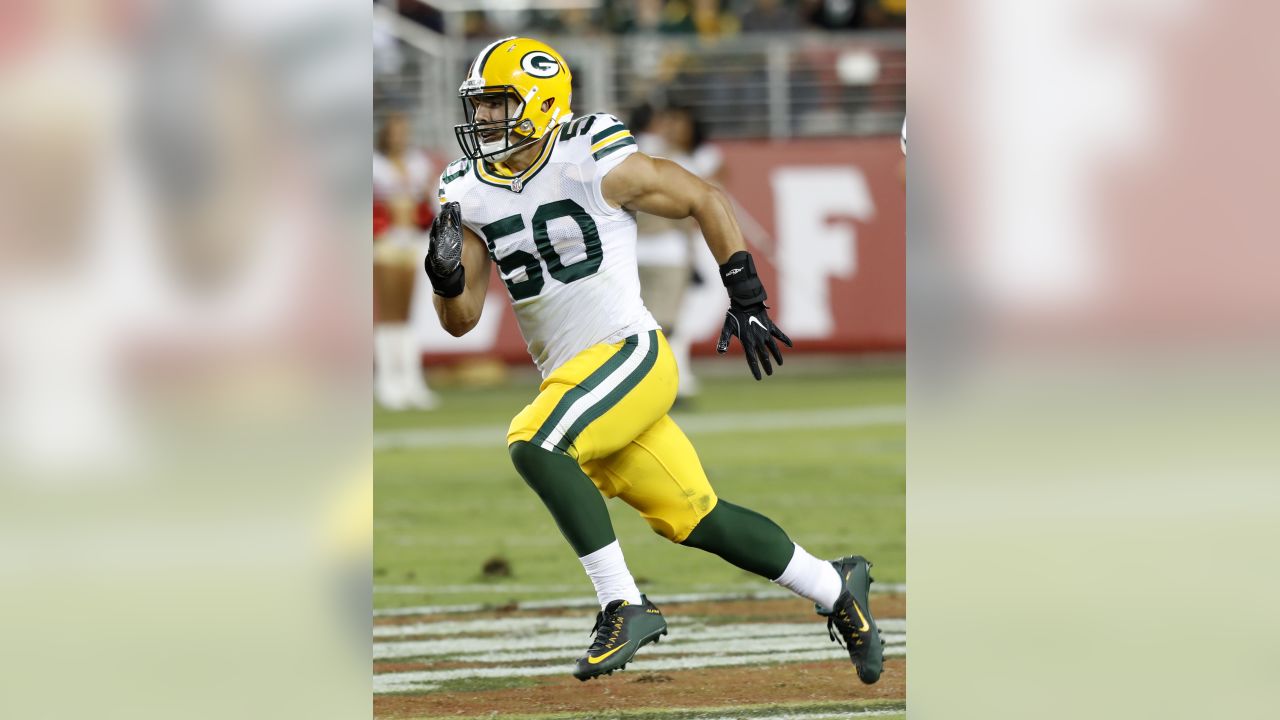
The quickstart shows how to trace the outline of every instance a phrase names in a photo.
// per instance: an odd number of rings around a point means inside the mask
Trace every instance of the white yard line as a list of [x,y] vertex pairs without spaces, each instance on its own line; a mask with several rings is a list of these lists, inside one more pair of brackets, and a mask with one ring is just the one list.
[[[679,643],[665,641],[657,645],[645,646],[644,657],[700,655],[717,656],[721,655],[754,656],[760,661],[769,662],[769,656],[777,653],[806,651],[826,647],[833,658],[848,657],[844,648],[830,641],[825,633],[803,637],[790,637],[770,638],[766,643],[752,639],[718,640]],[[574,635],[562,648],[520,651],[480,652],[473,651],[466,654],[444,654],[452,660],[470,663],[508,664],[542,662],[560,662],[571,663],[582,654],[586,642],[578,635]],[[886,642],[886,648],[905,647],[905,635],[885,633],[881,636]],[[374,659],[408,659],[404,658],[380,658],[375,648]],[[492,649],[495,645],[491,639],[486,645]]]
[[[575,617],[526,617],[430,622],[399,625],[378,625],[373,628],[373,638],[378,639],[393,639],[415,637],[505,635],[524,636],[540,633],[563,631],[580,631],[585,634],[591,623],[587,616]],[[805,632],[812,624],[778,623],[760,623],[762,633],[778,635],[793,634],[793,627]],[[678,629],[682,636],[692,628],[711,627],[695,618],[674,616],[666,618],[669,627]],[[885,632],[906,632],[906,619],[878,619],[878,627]],[[821,623],[821,619],[815,616],[814,622]],[[738,629],[743,625],[733,625]]]
[[[581,630],[585,634],[591,623],[585,616],[568,618],[532,617],[430,622],[399,625],[378,625],[373,628],[374,639],[425,636],[463,635],[480,633],[503,634],[527,634],[536,632]],[[672,619],[668,619],[669,624],[673,624]]]
[[[573,593],[583,591],[583,585],[551,584],[546,585],[528,584],[494,584],[473,583],[467,584],[430,586],[426,585],[373,585],[374,594],[461,594],[472,593],[517,594]],[[590,590],[589,583],[585,589]]]
[[[373,659],[383,661],[420,659],[429,664],[433,658],[474,665],[469,667],[374,674],[375,693],[433,690],[446,681],[468,679],[547,676],[566,673],[591,639],[584,618],[547,618],[529,617],[466,621],[451,621],[374,628],[382,640],[373,644]],[[831,642],[821,619],[802,623],[733,623],[710,626],[695,618],[673,618],[669,621],[671,632],[659,643],[645,647],[633,668],[645,671],[686,670],[704,668],[814,661],[848,662],[845,648]],[[906,620],[886,619],[880,622],[886,657],[906,656]],[[406,635],[429,636],[425,639],[397,640]]]
[[[393,648],[394,652],[379,652],[382,648],[375,648],[373,658],[378,661],[405,660],[422,658],[429,662],[433,656],[448,658],[451,662],[480,663],[495,665],[538,663],[571,663],[581,655],[590,641],[590,637],[575,635],[569,639],[553,641],[561,647],[525,650],[505,649],[521,647],[519,643],[503,642],[501,651],[494,651],[500,645],[491,638],[479,643],[457,643],[462,649],[453,653],[442,652],[439,646],[428,649],[413,647]],[[807,637],[775,638],[759,641],[753,639],[717,640],[683,643],[667,642],[646,646],[642,652],[643,657],[666,656],[731,656],[754,657],[756,661],[768,662],[770,656],[780,653],[824,650],[833,658],[847,657],[847,652],[840,646],[830,641],[825,632]],[[886,648],[905,647],[905,636],[885,634]],[[486,648],[492,652],[482,652]]]
[[[698,602],[722,602],[740,600],[764,600],[794,598],[794,594],[782,589],[767,589],[754,592],[724,593],[690,593],[650,596],[656,605]],[[391,617],[422,616],[476,612],[494,609],[492,605],[477,603],[431,606],[416,606],[374,610],[374,618]],[[505,609],[528,610],[597,608],[597,600],[589,597],[577,597],[532,601],[521,601],[512,606],[502,605]],[[906,584],[875,583],[872,587],[871,594],[905,594]],[[429,586],[423,586],[423,593],[433,592]]]
[[[500,636],[466,637],[450,637],[442,639],[384,642],[374,643],[372,651],[375,660],[439,657],[446,656],[456,660],[470,662],[513,662],[542,659],[538,657],[514,657],[498,660],[494,652],[499,647],[503,653],[519,654],[531,651],[563,651],[579,654],[590,638],[590,633],[582,631],[581,623],[573,632],[555,631],[521,635],[519,629]],[[817,641],[830,642],[825,625],[815,619],[815,623],[737,624],[696,628],[673,628],[658,646],[663,652],[698,654],[719,652],[753,653],[804,648],[789,646],[797,642],[810,646]],[[890,644],[905,644],[905,621],[880,623],[883,639]],[[483,659],[466,657],[475,654],[485,655]],[[562,653],[550,652],[552,658]]]
[[[905,407],[901,405],[883,405],[821,409],[679,414],[672,415],[684,431],[691,435],[775,430],[779,428],[796,429],[845,428],[903,424],[905,420]],[[451,447],[504,447],[507,428],[503,425],[452,428],[418,428],[374,432],[373,445],[375,450]]]
[[[537,677],[568,673],[571,669],[571,663],[557,664],[553,666],[468,668],[375,674],[373,678],[373,693],[398,692],[433,689],[438,683],[451,680],[485,678]],[[691,657],[655,658],[644,655],[636,660],[632,671],[645,671],[693,670],[711,667],[727,667],[760,664],[761,659],[758,655],[695,656]],[[832,651],[829,647],[816,650],[769,654],[768,663],[808,662],[832,659]],[[906,654],[905,648],[890,647],[885,649],[885,657],[900,657]]]

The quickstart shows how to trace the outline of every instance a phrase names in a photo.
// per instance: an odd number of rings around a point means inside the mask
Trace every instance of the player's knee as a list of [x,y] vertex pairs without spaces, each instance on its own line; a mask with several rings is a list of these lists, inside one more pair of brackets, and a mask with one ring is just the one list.
[[[674,543],[685,544],[708,520],[713,513],[716,500],[715,495],[705,494],[692,499],[692,512],[674,513],[668,514],[663,517],[646,516],[645,519],[655,533]],[[716,521],[713,517],[708,524],[714,525]]]
[[510,456],[515,468],[529,486],[540,494],[547,490],[547,484],[555,475],[554,463],[567,456],[549,451],[525,441],[511,442],[508,447]]
[[539,454],[545,452],[525,441],[516,441],[510,443],[508,447],[510,457],[514,466],[521,475],[528,482],[531,475],[536,475],[536,468],[539,463]]
[[660,518],[645,518],[652,530],[659,535],[674,543],[679,543],[689,533],[686,531],[682,532],[679,528]]
[[706,496],[706,502],[700,507],[702,511],[681,536],[675,542],[694,547],[705,548],[709,538],[720,536],[723,532],[723,513],[717,513],[716,510],[721,504],[715,496]]

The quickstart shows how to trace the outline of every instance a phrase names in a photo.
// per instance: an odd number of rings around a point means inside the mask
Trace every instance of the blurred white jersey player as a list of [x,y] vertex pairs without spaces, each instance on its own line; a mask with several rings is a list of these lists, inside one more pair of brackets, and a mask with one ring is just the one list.
[[[691,285],[693,276],[710,277],[716,272],[716,264],[701,237],[697,225],[690,220],[675,221],[651,215],[638,215],[637,258],[644,302],[666,333],[679,367],[680,381],[677,398],[690,400],[699,390],[690,359],[693,338],[716,331],[721,314],[719,306],[713,312],[698,312],[705,300],[720,303],[720,291],[714,284]],[[656,112],[650,120],[640,111],[632,124],[645,126],[646,131],[637,136],[642,151],[671,160],[702,179],[718,184],[723,164],[723,157],[719,147],[705,141],[705,131],[691,109],[680,107],[669,107]],[[714,297],[704,299],[699,291],[704,285]]]

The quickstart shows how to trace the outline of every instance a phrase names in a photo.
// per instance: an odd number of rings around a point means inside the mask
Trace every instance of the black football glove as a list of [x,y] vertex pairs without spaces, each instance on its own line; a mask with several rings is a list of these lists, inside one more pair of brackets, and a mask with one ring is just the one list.
[[765,302],[767,295],[757,275],[751,255],[745,251],[738,251],[719,267],[721,278],[729,294],[730,304],[717,346],[717,352],[723,355],[728,349],[731,337],[738,337],[743,346],[749,367],[756,380],[762,380],[760,368],[768,375],[772,375],[771,355],[780,367],[784,361],[775,339],[782,341],[788,348],[792,347],[792,342],[769,318]]
[[429,233],[430,242],[424,264],[425,270],[436,294],[446,298],[459,296],[465,288],[465,272],[461,262],[463,239],[460,204],[456,202],[449,202],[443,206],[438,216],[433,220]]

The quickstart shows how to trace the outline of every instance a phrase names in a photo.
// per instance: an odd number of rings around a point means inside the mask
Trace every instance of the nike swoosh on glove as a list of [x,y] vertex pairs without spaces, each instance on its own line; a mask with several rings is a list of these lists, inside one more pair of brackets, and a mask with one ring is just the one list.
[[433,220],[429,233],[429,247],[424,263],[424,268],[436,294],[446,298],[459,296],[465,288],[465,270],[461,263],[463,239],[460,204],[456,201],[447,203],[443,206],[439,215]]
[[767,294],[757,275],[752,257],[747,251],[738,251],[720,266],[720,275],[730,297],[730,304],[717,346],[717,353],[724,354],[728,349],[731,337],[738,337],[744,349],[748,365],[756,380],[762,380],[761,367],[766,375],[773,375],[770,354],[780,367],[784,362],[775,339],[782,341],[789,348],[793,346],[792,342],[769,318],[765,302]]

